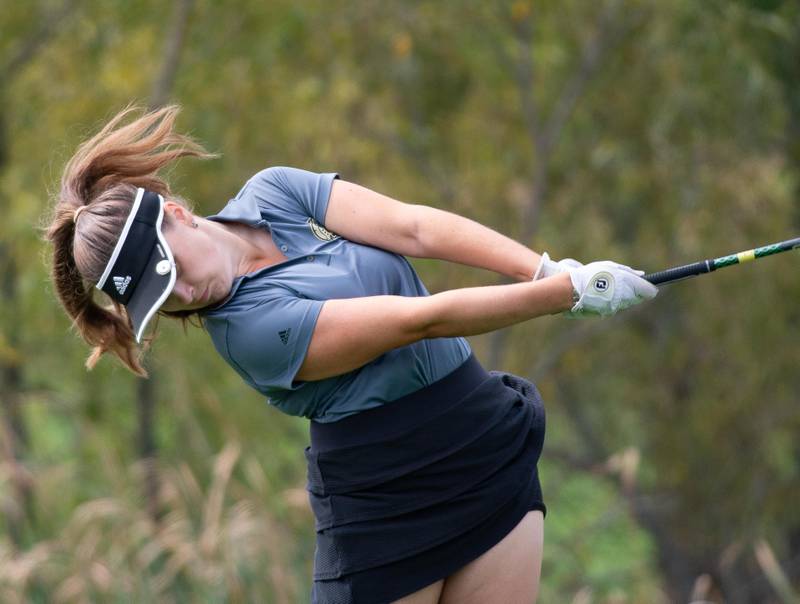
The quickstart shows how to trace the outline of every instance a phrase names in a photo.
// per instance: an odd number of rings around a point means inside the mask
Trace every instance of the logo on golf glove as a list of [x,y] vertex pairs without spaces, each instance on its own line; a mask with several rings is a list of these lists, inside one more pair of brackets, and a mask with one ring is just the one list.
[[595,277],[593,285],[594,289],[599,293],[604,293],[608,290],[611,285],[609,281],[610,276],[599,275]]
[[580,297],[567,316],[607,316],[651,298],[657,294],[657,287],[642,278],[633,268],[606,261],[599,261],[570,271],[574,292]]

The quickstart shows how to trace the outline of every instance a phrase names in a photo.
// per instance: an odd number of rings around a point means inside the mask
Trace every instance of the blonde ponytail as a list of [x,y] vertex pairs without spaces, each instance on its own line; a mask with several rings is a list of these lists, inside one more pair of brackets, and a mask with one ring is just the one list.
[[[148,374],[141,363],[141,356],[155,337],[145,337],[143,350],[139,350],[124,306],[106,297],[110,304],[99,305],[93,296],[102,294],[93,286],[100,278],[116,244],[133,203],[137,187],[143,187],[191,209],[186,201],[172,193],[168,184],[157,172],[185,156],[207,159],[215,157],[190,137],[174,132],[174,122],[181,108],[173,104],[150,112],[130,104],[119,113],[94,136],[82,144],[66,165],[45,233],[45,240],[53,246],[51,276],[57,296],[76,329],[93,350],[86,362],[87,369],[92,369],[105,352],[114,353],[130,371],[145,378]],[[132,114],[145,112],[142,116],[124,126],[122,122]],[[77,208],[82,208],[79,220],[74,220]]]

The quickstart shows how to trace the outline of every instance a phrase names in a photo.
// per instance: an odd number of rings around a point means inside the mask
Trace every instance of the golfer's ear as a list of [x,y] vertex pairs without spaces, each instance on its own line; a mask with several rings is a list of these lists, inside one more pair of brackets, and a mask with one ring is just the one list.
[[187,225],[191,224],[192,218],[191,213],[181,205],[171,201],[164,202],[165,219],[170,226],[175,226],[175,222],[182,222]]

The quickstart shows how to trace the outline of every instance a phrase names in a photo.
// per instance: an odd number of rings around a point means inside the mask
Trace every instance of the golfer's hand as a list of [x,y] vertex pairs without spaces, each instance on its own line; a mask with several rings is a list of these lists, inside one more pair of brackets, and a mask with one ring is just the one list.
[[583,264],[573,259],[569,258],[556,262],[551,260],[548,253],[544,252],[541,256],[541,260],[533,277],[532,281],[545,278],[583,266]]
[[645,271],[638,271],[624,265],[609,261],[600,261],[568,269],[578,301],[566,315],[570,317],[607,316],[646,300],[654,298],[658,292],[657,287],[641,277]]

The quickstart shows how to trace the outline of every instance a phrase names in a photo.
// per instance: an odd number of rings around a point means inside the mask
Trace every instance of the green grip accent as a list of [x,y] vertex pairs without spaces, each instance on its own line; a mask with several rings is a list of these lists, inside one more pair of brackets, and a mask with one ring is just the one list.
[[765,246],[755,249],[754,252],[756,257],[760,257],[769,255],[780,252],[785,250],[786,248],[780,244],[773,244],[771,245]]
[[713,261],[715,268],[720,268],[736,264],[739,262],[737,254],[733,254],[715,259]]

